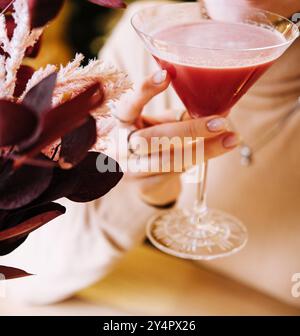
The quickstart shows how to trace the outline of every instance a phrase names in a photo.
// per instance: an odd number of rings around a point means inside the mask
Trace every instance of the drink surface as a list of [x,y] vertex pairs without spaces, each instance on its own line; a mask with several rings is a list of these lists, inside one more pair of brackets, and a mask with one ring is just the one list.
[[171,46],[172,54],[169,58],[166,54],[155,53],[154,57],[161,66],[168,71],[172,79],[172,85],[190,113],[194,118],[216,114],[222,114],[234,105],[272,64],[278,56],[274,47],[286,42],[285,38],[278,32],[255,25],[240,23],[226,23],[211,21],[204,21],[199,23],[180,25],[169,28],[156,33],[155,38],[165,42]]

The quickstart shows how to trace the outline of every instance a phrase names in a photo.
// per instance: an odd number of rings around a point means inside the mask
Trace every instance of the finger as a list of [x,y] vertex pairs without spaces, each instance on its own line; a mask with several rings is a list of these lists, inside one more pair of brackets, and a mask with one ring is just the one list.
[[[148,176],[144,176],[144,178],[132,178],[131,183],[134,183],[137,187],[137,191],[139,195],[142,200],[150,205],[158,207],[163,208],[175,205],[177,200],[180,195],[181,189],[181,174],[177,173],[166,173],[168,174],[161,173],[163,174]],[[192,172],[192,175],[185,175],[185,183],[195,183],[199,179],[195,180],[195,176]],[[207,144],[208,147],[213,144]],[[230,134],[228,132],[228,137]]]
[[142,112],[145,105],[154,97],[158,94],[166,90],[170,83],[170,77],[166,70],[159,70],[153,75],[147,78],[140,87],[141,88],[137,89],[130,101],[127,105],[125,109],[122,110],[118,116],[123,120],[133,120],[131,121],[137,120]]
[[130,161],[128,166],[129,168],[128,172],[130,177],[140,178],[159,175],[169,173],[182,173],[193,166],[199,164],[204,161],[223,155],[231,151],[239,145],[240,139],[238,135],[232,132],[228,132],[204,141],[204,148],[200,140],[183,148],[178,148],[162,152],[152,153],[151,155],[138,157],[134,155],[129,159]]
[[163,111],[152,115],[144,115],[142,116],[144,124],[148,126],[152,126],[164,123],[176,122],[190,120],[191,118],[188,113],[187,111],[177,110],[171,109],[167,109]]
[[155,152],[157,150],[152,148],[155,140],[156,145],[159,142],[162,147],[165,142],[167,145],[173,141],[184,143],[189,141],[191,142],[200,137],[203,138],[211,138],[228,131],[228,123],[226,119],[214,116],[204,118],[196,119],[179,122],[167,123],[154,126],[143,129],[136,132],[130,137],[130,147],[137,155],[144,155]]
[[[161,111],[151,115],[143,115],[142,117],[145,125],[150,126],[152,126],[164,123],[190,120],[191,118],[189,115],[188,111],[185,111],[173,109],[167,109],[162,111]],[[219,116],[224,118],[228,116],[230,112],[230,110],[224,112]]]
[[226,133],[211,139],[205,140],[205,146],[204,144],[205,152],[205,159],[206,161],[213,158],[220,156],[229,152],[236,148],[240,143],[240,138],[238,134],[232,132],[228,132]]

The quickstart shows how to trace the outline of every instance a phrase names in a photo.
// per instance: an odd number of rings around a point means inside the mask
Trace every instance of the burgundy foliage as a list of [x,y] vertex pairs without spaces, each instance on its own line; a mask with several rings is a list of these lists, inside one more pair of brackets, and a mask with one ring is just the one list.
[[[60,153],[60,166],[68,168],[74,166],[85,158],[87,151],[96,141],[97,135],[96,122],[93,117],[89,117],[83,125],[65,135],[62,139]],[[77,140],[80,139],[80,142]],[[76,151],[73,149],[76,148]]]
[[[65,208],[52,202],[60,198],[66,197],[75,202],[86,202],[94,200],[104,195],[119,182],[122,176],[120,168],[116,162],[105,156],[105,160],[110,160],[115,164],[116,172],[110,172],[100,173],[96,167],[97,156],[102,154],[88,151],[96,140],[96,122],[90,114],[93,109],[101,105],[103,98],[103,88],[97,83],[91,86],[74,98],[53,108],[51,102],[56,80],[56,73],[52,73],[27,93],[22,103],[17,103],[4,100],[0,100],[0,147],[1,151],[0,160],[0,255],[8,254],[24,242],[29,233],[64,213]],[[59,160],[55,161],[41,153],[42,149],[49,145],[61,137]]]
[[[13,17],[10,12],[6,12],[5,14],[6,22],[6,26],[8,38],[11,39],[13,35],[15,27],[16,27]],[[37,42],[33,47],[29,47],[26,51],[26,57],[34,58],[38,56],[39,50],[40,50],[42,37],[40,37],[40,38]],[[0,47],[0,54],[3,54],[3,51]],[[0,4],[1,6],[1,2]]]
[[89,2],[102,6],[112,8],[126,8],[126,3],[124,1],[120,0],[88,0]]
[[32,275],[22,270],[16,268],[4,266],[0,266],[0,275],[3,275],[0,277],[1,281],[3,277],[7,280],[12,279],[29,276]]
[[[22,65],[18,72],[15,93],[15,102],[6,100],[0,100],[0,256],[10,253],[23,243],[30,233],[54,219],[64,214],[66,210],[63,206],[53,201],[65,197],[76,202],[88,202],[96,199],[106,194],[119,182],[123,175],[117,162],[103,154],[89,151],[97,139],[96,123],[90,112],[102,104],[104,97],[104,90],[98,82],[94,84],[75,97],[55,107],[52,106],[52,97],[56,82],[56,72],[50,75],[39,83],[28,92],[21,103],[16,102],[35,70],[28,66]],[[42,27],[55,17],[62,7],[64,0],[28,0],[31,19],[31,28]],[[12,0],[0,0],[0,11],[5,11],[7,27],[9,38],[13,36],[15,25],[11,12],[13,8],[10,4]],[[21,270],[5,266],[0,266],[0,276],[10,279],[32,275]],[[88,0],[92,3],[113,8],[126,8],[125,2],[118,0]],[[101,161],[112,167],[116,167],[114,172],[98,172],[96,162],[100,154]],[[26,53],[26,57],[36,57],[40,48],[41,40],[33,47],[28,49]],[[60,140],[52,156],[43,154],[44,149],[56,142]]]
[[41,27],[48,23],[51,20],[56,17],[56,16],[59,12],[61,9],[64,2],[64,0],[27,0],[29,4],[29,6],[31,17],[31,27],[34,28]]
[[21,65],[21,66],[18,71],[17,76],[16,87],[14,92],[14,96],[17,97],[22,96],[20,95],[24,92],[27,83],[32,76],[35,70],[31,67],[27,65]]
[[6,9],[8,10],[8,11],[12,9],[12,5],[11,4],[12,0],[0,0],[0,11],[2,11]]

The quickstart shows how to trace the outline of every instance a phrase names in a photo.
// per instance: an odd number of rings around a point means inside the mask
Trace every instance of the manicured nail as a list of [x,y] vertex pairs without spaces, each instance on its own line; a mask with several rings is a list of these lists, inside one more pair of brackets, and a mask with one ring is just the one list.
[[226,129],[227,127],[227,123],[226,119],[222,118],[215,118],[217,119],[213,119],[208,122],[207,125],[208,130],[212,132],[219,132]]
[[167,71],[165,70],[160,70],[154,74],[153,77],[153,82],[155,85],[159,85],[163,83],[166,80],[167,76]]
[[234,148],[235,147],[239,145],[240,141],[239,137],[237,135],[231,134],[233,135],[230,135],[224,138],[223,142],[223,146],[228,149]]

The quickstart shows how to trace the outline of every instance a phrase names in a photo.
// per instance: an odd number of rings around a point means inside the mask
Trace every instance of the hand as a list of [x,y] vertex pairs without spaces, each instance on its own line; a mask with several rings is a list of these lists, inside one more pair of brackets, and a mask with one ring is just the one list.
[[[130,146],[136,149],[134,159],[139,155],[139,161],[145,160],[152,165],[154,160],[161,160],[163,152],[154,152],[150,145],[147,148],[147,152],[140,152],[138,146],[136,146],[141,138],[149,144],[153,137],[170,139],[176,136],[180,139],[189,138],[204,138],[204,152],[205,160],[213,158],[228,152],[235,148],[239,143],[239,137],[228,129],[228,125],[227,121],[224,117],[216,116],[212,116],[193,120],[189,118],[188,113],[184,113],[182,121],[177,121],[176,111],[164,110],[154,116],[142,116],[144,106],[155,96],[167,89],[170,83],[170,79],[166,71],[160,71],[148,78],[135,93],[132,102],[114,112],[119,120],[126,121],[133,123],[135,130],[130,139]],[[176,148],[170,158],[171,162],[166,163],[171,169],[167,172],[163,172],[164,168],[163,163],[160,171],[154,173],[150,171],[145,173],[128,172],[127,175],[137,187],[138,191],[143,199],[149,203],[155,205],[161,205],[173,202],[177,199],[180,191],[180,174],[174,171],[174,167],[181,166],[183,172],[198,162],[192,161],[190,165],[186,166],[186,162],[180,162],[175,164],[174,153],[178,150],[185,154],[187,150],[193,158],[197,156],[197,141],[187,145],[181,142],[180,148]],[[124,123],[120,123],[120,128],[125,128],[132,129],[133,126],[129,126]],[[127,153],[119,153],[119,156],[128,158]],[[151,158],[149,162],[149,154],[151,154]]]

